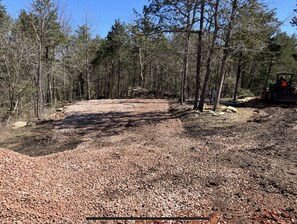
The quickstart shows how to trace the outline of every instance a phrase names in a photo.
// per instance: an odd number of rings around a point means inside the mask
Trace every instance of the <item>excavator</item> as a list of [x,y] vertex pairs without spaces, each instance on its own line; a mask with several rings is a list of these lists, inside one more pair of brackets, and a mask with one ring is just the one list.
[[277,76],[276,83],[268,85],[270,86],[264,90],[262,94],[262,98],[267,101],[272,102],[288,103],[297,104],[297,91],[295,86],[294,86],[296,79],[295,75],[290,73],[278,73]]

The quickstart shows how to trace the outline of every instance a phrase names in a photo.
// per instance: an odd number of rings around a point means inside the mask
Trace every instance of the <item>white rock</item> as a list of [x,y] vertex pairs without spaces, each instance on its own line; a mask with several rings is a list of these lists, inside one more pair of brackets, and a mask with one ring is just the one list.
[[235,108],[231,106],[227,106],[229,107],[223,107],[222,110],[223,112],[234,113],[238,113],[238,110]]
[[12,126],[13,129],[16,129],[27,126],[27,122],[21,121],[17,121],[19,122],[15,122]]

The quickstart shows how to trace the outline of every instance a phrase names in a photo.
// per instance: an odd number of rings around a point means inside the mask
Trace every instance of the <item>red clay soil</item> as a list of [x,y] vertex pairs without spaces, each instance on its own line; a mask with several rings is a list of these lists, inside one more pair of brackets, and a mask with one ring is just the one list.
[[[168,100],[155,100],[135,99],[133,100],[96,100],[81,102],[68,106],[64,112],[64,118],[54,122],[49,143],[57,146],[55,153],[31,157],[6,149],[0,149],[0,223],[93,223],[87,221],[85,217],[98,216],[194,216],[213,217],[205,223],[295,223],[297,219],[297,176],[296,129],[297,121],[295,108],[279,108],[260,111],[255,119],[249,117],[252,113],[252,109],[240,109],[239,114],[214,116],[209,113],[200,114],[183,112],[183,108],[176,108],[174,104],[170,114]],[[74,149],[64,151],[63,143],[71,141],[80,142]],[[284,140],[284,135],[291,135]],[[290,123],[285,121],[291,117]],[[201,222],[184,222],[188,223],[203,223]]]

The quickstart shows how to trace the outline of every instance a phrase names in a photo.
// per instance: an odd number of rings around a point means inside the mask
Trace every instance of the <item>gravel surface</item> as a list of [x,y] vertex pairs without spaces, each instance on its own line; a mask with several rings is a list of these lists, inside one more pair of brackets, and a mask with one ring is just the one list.
[[[226,119],[230,119],[229,115],[216,118],[210,114],[205,113],[201,115],[193,114],[181,115],[183,121],[169,113],[169,103],[165,100],[154,100],[136,99],[132,100],[95,100],[79,102],[66,108],[63,119],[54,122],[50,143],[60,147],[71,139],[80,141],[74,149],[60,152],[58,147],[55,154],[31,157],[5,149],[0,149],[0,223],[88,223],[85,218],[91,216],[212,216],[211,223],[294,223],[296,219],[296,182],[296,144],[291,141],[291,154],[283,157],[272,157],[266,155],[268,147],[274,147],[280,139],[269,138],[269,130],[261,127],[259,122],[248,122],[237,119],[240,115],[226,126]],[[295,118],[292,127],[283,127],[283,131],[295,127]],[[198,123],[197,115],[201,117],[205,123]],[[253,113],[249,111],[243,119],[247,119]],[[261,138],[268,138],[268,142],[257,141]],[[296,134],[292,134],[291,139],[296,141]],[[275,172],[282,167],[284,172]],[[294,113],[292,109],[288,109],[288,113]],[[261,149],[259,153],[255,153],[255,149]],[[222,128],[223,123],[226,127]]]

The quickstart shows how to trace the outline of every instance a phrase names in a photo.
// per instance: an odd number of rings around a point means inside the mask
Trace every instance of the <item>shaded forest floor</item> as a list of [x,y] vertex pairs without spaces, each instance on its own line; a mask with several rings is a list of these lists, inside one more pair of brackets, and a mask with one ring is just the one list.
[[18,221],[25,223],[83,223],[86,216],[212,216],[211,223],[223,222],[230,223],[294,223],[297,219],[297,108],[289,106],[266,105],[238,108],[238,113],[227,113],[215,116],[207,110],[201,114],[192,110],[190,105],[183,106],[163,100],[153,100],[136,99],[132,100],[107,100],[79,102],[66,108],[59,120],[38,123],[34,126],[20,129],[2,132],[0,138],[0,155],[0,219],[3,224]]

